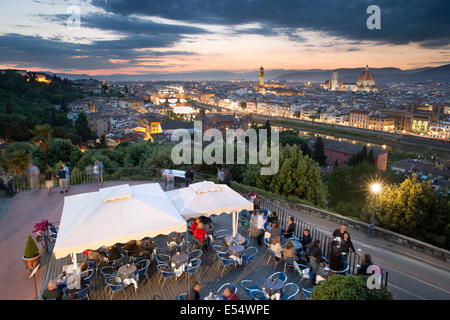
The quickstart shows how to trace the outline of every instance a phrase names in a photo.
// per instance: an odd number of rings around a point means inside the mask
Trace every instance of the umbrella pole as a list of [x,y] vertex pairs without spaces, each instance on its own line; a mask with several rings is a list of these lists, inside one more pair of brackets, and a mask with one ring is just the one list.
[[[189,250],[188,235],[189,229],[188,227],[185,233],[186,243],[187,244],[186,247],[188,258],[188,263],[187,268],[189,265]],[[187,299],[189,299],[190,288],[189,287],[189,276],[190,275],[186,274],[187,278]],[[184,267],[186,268],[186,266]],[[184,270],[186,271],[186,269]]]
[[77,255],[76,253],[72,253],[73,269],[75,272],[77,269]]

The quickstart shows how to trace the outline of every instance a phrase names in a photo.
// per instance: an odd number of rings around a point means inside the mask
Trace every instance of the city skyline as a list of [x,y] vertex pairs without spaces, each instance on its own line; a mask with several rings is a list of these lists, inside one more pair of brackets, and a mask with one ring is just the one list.
[[[330,3],[317,0],[314,4],[302,1],[286,1],[281,4],[266,0],[252,1],[173,1],[138,3],[127,1],[102,0],[58,1],[36,1],[16,2],[2,0],[0,44],[0,68],[12,68],[73,74],[102,75],[122,74],[139,75],[218,70],[241,72],[252,71],[262,65],[268,69],[302,70],[315,69],[360,68],[368,64],[371,68],[395,67],[403,70],[437,66],[450,63],[450,40],[448,36],[449,24],[446,14],[450,5],[444,1],[419,1],[415,3],[380,1],[376,4],[381,8],[381,30],[369,30],[366,26],[368,1],[334,1]],[[80,27],[76,26],[77,9],[79,11]]]

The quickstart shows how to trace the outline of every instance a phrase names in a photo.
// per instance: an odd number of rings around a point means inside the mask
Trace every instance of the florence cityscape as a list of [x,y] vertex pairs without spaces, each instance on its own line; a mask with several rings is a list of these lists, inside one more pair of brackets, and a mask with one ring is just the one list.
[[[205,0],[191,1],[67,0],[6,0],[1,2],[0,61],[0,250],[0,300],[189,300],[172,309],[174,316],[273,315],[277,300],[336,300],[450,300],[450,76],[450,4],[445,1],[333,1]],[[190,300],[248,300],[226,311],[213,301],[204,308]],[[250,308],[253,300],[266,300],[266,307]]]

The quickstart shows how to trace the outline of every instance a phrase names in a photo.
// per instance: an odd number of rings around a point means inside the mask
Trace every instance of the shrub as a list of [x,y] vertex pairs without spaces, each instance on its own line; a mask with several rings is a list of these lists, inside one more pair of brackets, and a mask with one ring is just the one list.
[[392,294],[384,286],[379,289],[369,289],[366,284],[368,276],[355,276],[331,275],[326,281],[322,281],[317,287],[315,287],[311,296],[311,300],[392,300]]
[[27,241],[24,252],[24,257],[27,258],[33,258],[39,255],[39,251],[31,235],[29,235]]

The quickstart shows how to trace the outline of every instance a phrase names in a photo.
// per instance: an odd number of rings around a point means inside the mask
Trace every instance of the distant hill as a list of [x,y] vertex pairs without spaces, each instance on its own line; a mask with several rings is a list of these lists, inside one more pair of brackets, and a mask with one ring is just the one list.
[[[214,81],[224,81],[241,79],[255,81],[258,79],[258,70],[256,67],[254,71],[248,71],[238,72],[218,70],[195,71],[180,73],[174,73],[134,75],[119,74],[90,76],[83,74],[55,74],[60,77],[73,80],[78,79],[86,79],[93,78],[98,80],[117,81],[147,81],[151,80],[162,81],[166,80],[197,81],[205,80]],[[374,75],[377,82],[423,82],[427,81],[436,82],[450,82],[450,64],[437,67],[430,67],[406,70],[402,70],[394,67],[378,68],[369,68]],[[312,69],[304,70],[266,69],[265,72],[265,80],[286,81],[302,81],[323,82],[330,78],[333,70]],[[358,77],[365,68],[340,68],[336,69],[339,74],[339,79],[345,82],[356,82]]]

